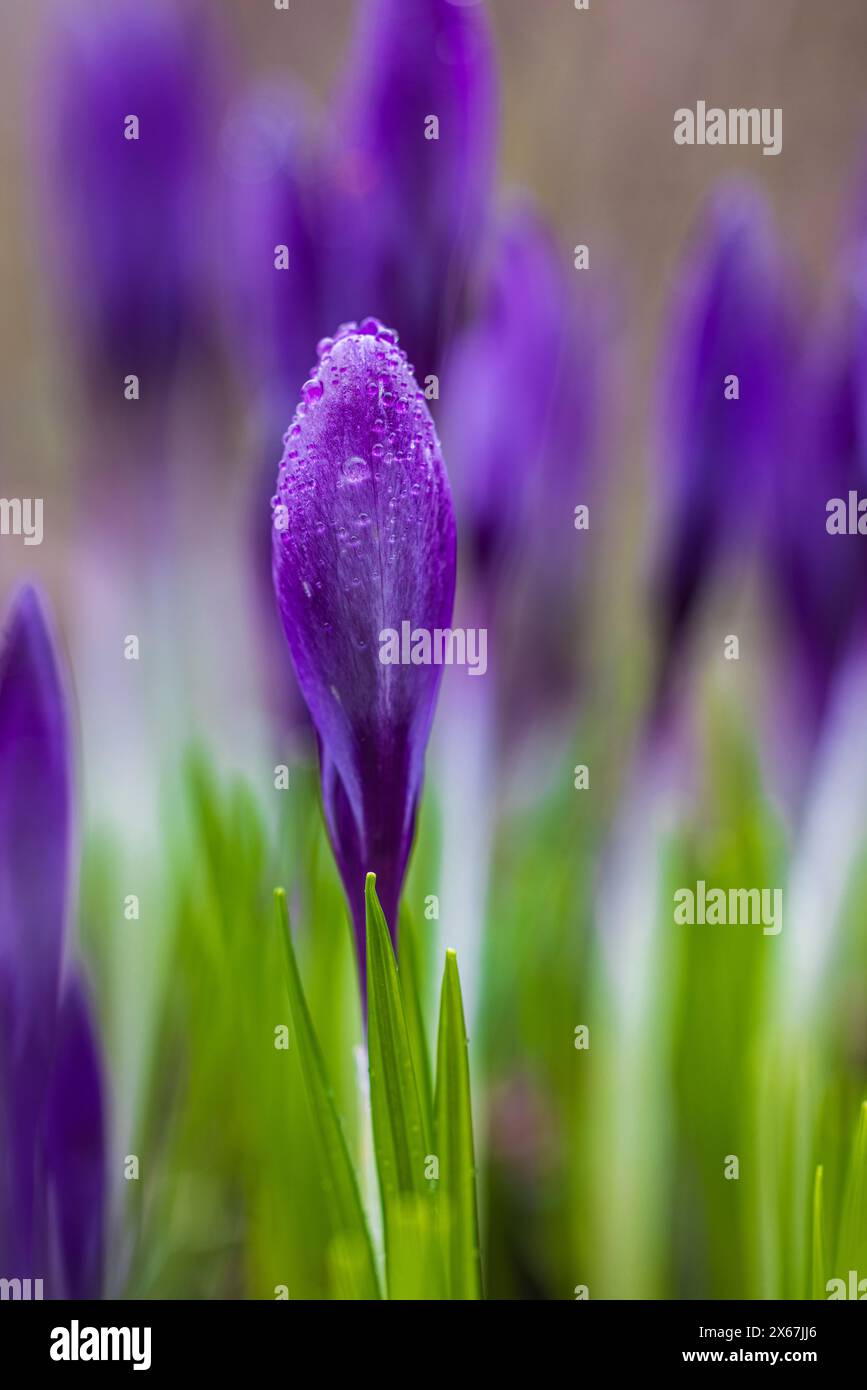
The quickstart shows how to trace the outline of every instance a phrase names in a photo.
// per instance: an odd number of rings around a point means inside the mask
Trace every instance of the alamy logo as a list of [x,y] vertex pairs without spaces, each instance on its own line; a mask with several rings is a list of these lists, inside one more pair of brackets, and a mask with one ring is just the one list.
[[132,1361],[134,1370],[148,1370],[151,1364],[151,1327],[80,1327],[78,1320],[73,1319],[69,1327],[59,1326],[51,1330],[50,1358],[57,1361]]
[[708,107],[705,101],[699,100],[694,111],[690,108],[679,108],[674,114],[674,142],[679,145],[761,145],[763,155],[778,155],[782,148],[782,108],[724,108]]
[[42,1300],[44,1296],[43,1291],[43,1279],[14,1279],[0,1278],[0,1301],[10,1300],[19,1301]]
[[484,675],[487,669],[487,629],[413,629],[409,620],[403,620],[400,632],[390,628],[381,630],[379,636],[379,661],[384,665],[467,665],[470,675]]
[[23,537],[25,545],[41,545],[43,538],[43,498],[0,498],[0,536],[5,537],[11,535]]
[[848,1283],[841,1278],[832,1278],[827,1281],[825,1286],[829,1301],[842,1300],[852,1300],[863,1301],[867,1300],[867,1278],[859,1279],[858,1271],[851,1268],[848,1272]]
[[762,925],[764,935],[777,935],[782,929],[782,889],[708,888],[704,880],[696,882],[695,888],[678,888],[674,894],[674,922],[679,925]]

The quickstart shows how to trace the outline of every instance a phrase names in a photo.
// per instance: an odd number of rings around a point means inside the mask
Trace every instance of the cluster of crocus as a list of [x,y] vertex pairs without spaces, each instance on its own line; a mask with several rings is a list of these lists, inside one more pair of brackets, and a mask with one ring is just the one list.
[[354,920],[361,961],[364,957],[365,874],[375,872],[379,895],[392,936],[396,938],[398,902],[412,840],[424,758],[442,668],[431,664],[392,665],[381,662],[383,634],[409,621],[414,629],[446,629],[450,626],[455,586],[455,523],[450,489],[433,421],[394,332],[373,319],[341,326],[335,338],[320,341],[317,371],[302,387],[302,398],[286,437],[273,508],[273,575],[279,607],[299,683],[318,735],[325,815]]
[[70,885],[72,813],[69,738],[64,690],[44,612],[35,591],[25,587],[14,600],[0,656],[0,1125],[3,1137],[0,1177],[0,1274],[6,1279],[43,1280],[43,1293],[51,1297],[97,1297],[102,1289],[105,1188],[104,1084],[98,1043],[84,985],[74,970],[64,970],[64,944]]

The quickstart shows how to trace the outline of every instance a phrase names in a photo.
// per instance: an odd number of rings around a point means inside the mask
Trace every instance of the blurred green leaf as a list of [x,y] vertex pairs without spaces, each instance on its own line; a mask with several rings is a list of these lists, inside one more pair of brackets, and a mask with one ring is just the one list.
[[439,1160],[439,1190],[445,1242],[448,1297],[455,1300],[481,1299],[481,1279],[474,1148],[466,1031],[456,955],[450,949],[446,954],[440,1006],[435,1107],[437,1152]]
[[861,1272],[867,1261],[867,1151],[867,1101],[860,1106],[859,1120],[853,1145],[846,1184],[837,1253],[837,1264],[833,1275],[845,1279],[850,1268]]
[[440,1300],[447,1298],[440,1240],[437,1204],[430,1194],[423,1197],[401,1196],[392,1201],[390,1213],[388,1267],[389,1295],[391,1299],[419,1301]]
[[820,1164],[816,1169],[813,1196],[812,1241],[812,1299],[817,1300],[824,1300],[826,1296],[825,1282],[824,1227],[823,1192],[823,1169]]
[[430,1062],[423,1015],[421,982],[422,976],[421,953],[415,919],[410,913],[403,911],[401,919],[399,942],[399,972],[410,1046],[427,1135],[432,1135],[434,1130],[433,1109],[433,1091]]
[[350,1288],[355,1298],[378,1299],[379,1290],[373,1254],[356,1179],[342,1127],[327,1080],[321,1054],[305,999],[291,938],[285,893],[278,889],[275,894],[278,926],[286,948],[287,984],[294,1033],[321,1159],[321,1170],[335,1229],[338,1282],[345,1298]]
[[425,1176],[426,1146],[423,1111],[416,1079],[400,981],[388,929],[375,890],[375,874],[368,874],[366,886],[367,962],[370,1091],[374,1141],[383,1206],[390,1293],[393,1287],[391,1270],[397,1232],[396,1211],[401,1199],[411,1195],[431,1201],[433,1193]]

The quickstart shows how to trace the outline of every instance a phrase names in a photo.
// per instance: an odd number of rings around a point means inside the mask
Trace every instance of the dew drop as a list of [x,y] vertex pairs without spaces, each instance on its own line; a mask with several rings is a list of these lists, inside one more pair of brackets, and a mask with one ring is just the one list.
[[322,382],[316,378],[311,378],[304,383],[301,389],[302,400],[312,405],[322,397],[324,388]]
[[344,480],[349,483],[356,484],[369,480],[370,475],[370,468],[366,461],[359,456],[352,456],[344,462],[342,471]]

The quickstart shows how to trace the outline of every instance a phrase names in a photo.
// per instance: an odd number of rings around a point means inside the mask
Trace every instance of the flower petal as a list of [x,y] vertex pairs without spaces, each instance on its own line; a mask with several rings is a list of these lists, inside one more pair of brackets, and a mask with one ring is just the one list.
[[[781,257],[764,197],[750,188],[727,184],[712,200],[698,241],[680,283],[664,390],[661,474],[663,552],[660,558],[660,597],[668,649],[677,644],[707,580],[720,560],[737,548],[766,507],[772,466],[780,446],[786,333]],[[736,376],[738,395],[730,383]]]
[[35,1233],[35,1146],[53,1055],[68,883],[70,826],[70,765],[65,696],[44,611],[34,589],[24,587],[15,597],[0,655],[0,1109],[7,1138],[3,1151],[0,1243],[4,1244],[4,1270],[30,1261]]
[[44,1144],[48,1207],[54,1218],[60,1260],[63,1297],[89,1300],[101,1296],[106,1188],[106,1148],[104,1086],[101,1056],[86,994],[80,980],[74,976],[66,987],[60,1012],[54,1066],[45,1117]]

